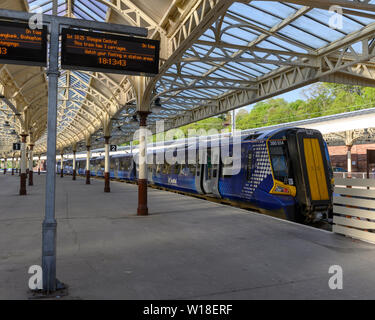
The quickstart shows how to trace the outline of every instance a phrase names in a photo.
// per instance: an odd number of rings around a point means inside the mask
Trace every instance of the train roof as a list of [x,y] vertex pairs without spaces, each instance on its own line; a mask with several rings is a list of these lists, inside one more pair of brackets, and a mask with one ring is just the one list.
[[[233,143],[233,137],[231,132],[227,132],[209,136],[195,136],[187,138],[165,141],[156,142],[148,144],[147,151],[148,149],[148,153],[155,153],[162,152],[166,149],[171,148],[177,149],[182,148],[188,148],[188,149],[197,147],[198,141],[202,143],[207,142],[208,147],[217,140],[222,140],[224,137],[228,143]],[[289,126],[279,126],[274,126],[252,129],[241,131],[239,133],[239,137],[241,142],[245,141],[254,140],[262,140],[267,139],[272,136],[279,132],[286,130],[293,129],[297,129],[297,127]],[[125,155],[137,154],[139,150],[138,145],[132,147],[132,153],[130,153],[131,147],[129,146],[122,146],[118,148],[118,152],[124,151],[122,153],[112,154],[111,155],[112,158],[122,157]],[[104,151],[104,149],[96,149],[95,152],[100,152]]]

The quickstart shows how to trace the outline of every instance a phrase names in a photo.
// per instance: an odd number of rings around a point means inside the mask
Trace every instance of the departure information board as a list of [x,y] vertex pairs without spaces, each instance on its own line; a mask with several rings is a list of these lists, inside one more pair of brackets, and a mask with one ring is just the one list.
[[158,74],[159,64],[159,49],[160,45],[159,41],[154,40],[130,37],[96,32],[90,32],[64,28],[62,32],[61,64],[63,69],[77,69],[93,71],[152,76]]
[[35,65],[38,66],[46,66],[47,60],[47,27],[43,25],[43,29],[30,29],[26,23],[19,23],[0,21],[0,63],[5,64]]

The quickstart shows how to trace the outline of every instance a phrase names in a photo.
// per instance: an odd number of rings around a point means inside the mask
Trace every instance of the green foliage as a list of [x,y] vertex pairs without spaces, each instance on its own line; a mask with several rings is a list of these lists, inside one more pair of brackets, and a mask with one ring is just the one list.
[[199,135],[200,128],[207,132],[212,129],[217,130],[220,132],[225,128],[225,122],[227,122],[226,117],[227,119],[226,115],[225,117],[214,117],[206,119],[184,126],[180,128],[187,137],[188,135],[189,130],[196,130]]
[[236,119],[236,125],[238,129],[247,129],[272,125],[324,116],[374,107],[375,97],[375,88],[353,86],[325,83],[319,83],[310,87],[306,93],[308,99],[304,100],[298,100],[289,103],[282,99],[271,99],[257,103],[247,115],[242,115]]

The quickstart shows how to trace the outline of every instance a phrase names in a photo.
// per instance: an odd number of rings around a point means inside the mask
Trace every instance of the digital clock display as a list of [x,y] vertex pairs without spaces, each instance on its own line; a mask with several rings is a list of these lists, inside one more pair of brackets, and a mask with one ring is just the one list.
[[64,28],[62,31],[62,42],[61,63],[63,69],[77,69],[102,72],[108,72],[139,75],[138,74],[152,76],[158,74],[159,64],[159,49],[160,45],[159,41],[153,40],[95,32],[90,32]]
[[47,29],[44,25],[42,29],[29,29],[28,24],[3,21],[0,21],[0,63],[5,64],[33,65],[38,66],[46,66],[47,62]]

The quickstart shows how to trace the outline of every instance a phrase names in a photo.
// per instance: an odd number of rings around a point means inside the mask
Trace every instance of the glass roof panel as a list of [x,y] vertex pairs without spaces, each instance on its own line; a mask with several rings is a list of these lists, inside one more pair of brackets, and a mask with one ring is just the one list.
[[288,25],[278,32],[278,34],[280,34],[294,40],[294,38],[296,42],[300,42],[299,38],[300,39],[303,39],[303,43],[309,44],[307,45],[316,49],[326,45],[330,42],[326,41],[325,41],[308,33],[298,29],[290,25]]
[[[329,21],[333,14],[327,10],[306,7],[285,2],[252,0],[235,2],[230,6],[223,19],[213,22],[212,26],[203,33],[198,39],[213,43],[220,42],[217,47],[195,43],[182,56],[182,60],[174,61],[167,73],[176,74],[178,70],[183,77],[163,76],[156,86],[156,92],[161,93],[161,98],[171,110],[164,109],[162,114],[169,114],[173,116],[180,109],[189,109],[202,103],[207,103],[206,98],[214,99],[225,93],[249,84],[242,80],[254,80],[258,77],[266,77],[269,73],[278,69],[277,60],[284,57],[282,68],[289,61],[291,55],[281,55],[270,50],[290,52],[316,54],[316,49],[321,49],[327,45],[363,28],[374,22],[370,14],[366,17],[350,14],[350,10],[344,15],[343,26],[342,30],[335,30],[329,27]],[[90,86],[91,73],[71,71],[71,78],[67,85],[67,73],[62,73],[59,83],[61,87],[70,86],[71,89],[61,88],[59,97],[69,97],[73,101],[63,101],[59,107],[61,126],[68,126],[70,119],[74,118],[80,106],[86,99],[86,91]],[[71,11],[75,17],[90,20],[105,21],[108,8],[104,3],[94,0],[73,0]],[[45,13],[51,13],[52,5],[52,0],[27,0],[31,8],[41,6]],[[65,15],[68,9],[66,0],[58,0],[58,15]],[[177,88],[186,86],[185,91],[169,91]],[[357,52],[361,52],[360,44],[353,45]],[[181,96],[170,100],[167,96]],[[188,88],[189,83],[197,88]],[[299,58],[291,56],[293,62]],[[151,115],[152,119],[157,119],[157,115]],[[375,0],[369,2],[375,5]],[[188,57],[193,61],[188,63]],[[183,97],[195,98],[189,100]],[[298,12],[301,7],[305,10]],[[220,30],[213,31],[219,26]],[[163,91],[167,92],[163,98]],[[213,87],[204,88],[208,85]]]

